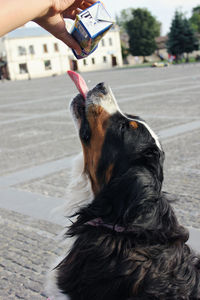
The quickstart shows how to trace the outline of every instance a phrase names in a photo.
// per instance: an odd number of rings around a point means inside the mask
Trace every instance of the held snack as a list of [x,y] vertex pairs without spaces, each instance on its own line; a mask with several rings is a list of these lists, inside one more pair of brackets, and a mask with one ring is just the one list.
[[99,42],[108,30],[112,27],[113,23],[109,14],[103,5],[100,1],[99,1],[94,4],[77,15],[74,25],[71,32],[72,35],[76,40],[79,44],[83,52],[79,56],[73,49],[73,52],[77,59],[85,58],[97,49]]

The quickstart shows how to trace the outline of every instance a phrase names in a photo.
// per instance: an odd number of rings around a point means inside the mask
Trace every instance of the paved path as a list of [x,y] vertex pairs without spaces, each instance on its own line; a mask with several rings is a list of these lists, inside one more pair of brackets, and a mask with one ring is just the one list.
[[[65,192],[71,166],[72,157],[80,151],[80,146],[68,109],[69,102],[76,91],[70,80],[64,76],[39,79],[17,82],[7,82],[0,85],[0,129],[1,133],[0,152],[0,227],[2,240],[0,244],[0,299],[45,299],[43,289],[44,275],[49,265],[49,261],[59,253],[61,249],[54,247],[54,237],[66,220],[60,218],[52,217],[50,213],[52,209],[65,201]],[[199,183],[200,175],[200,154],[199,150],[200,142],[200,64],[157,69],[136,69],[118,70],[85,74],[84,76],[90,87],[102,81],[108,82],[111,86],[123,111],[139,115],[145,119],[160,137],[166,154],[164,189],[173,195],[177,200],[173,205],[182,224],[198,229],[200,225],[200,187]],[[199,242],[196,238],[198,231],[192,231],[192,242],[196,248],[200,249]]]

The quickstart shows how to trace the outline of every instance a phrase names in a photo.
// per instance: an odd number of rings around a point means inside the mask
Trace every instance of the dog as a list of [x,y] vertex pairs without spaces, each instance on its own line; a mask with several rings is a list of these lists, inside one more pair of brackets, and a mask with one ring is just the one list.
[[162,146],[157,136],[143,120],[137,116],[122,113],[109,86],[104,83],[101,83],[88,92],[86,100],[80,93],[74,98],[71,104],[71,110],[79,135],[82,147],[82,161],[76,163],[75,174],[77,185],[71,184],[71,196],[73,204],[76,208],[72,215],[74,219],[66,234],[67,238],[73,238],[73,243],[69,251],[59,262],[51,273],[52,279],[49,285],[48,294],[51,300],[179,300],[195,300],[200,299],[200,257],[192,251],[186,243],[189,236],[188,230],[179,224],[166,193],[162,192],[164,153]]

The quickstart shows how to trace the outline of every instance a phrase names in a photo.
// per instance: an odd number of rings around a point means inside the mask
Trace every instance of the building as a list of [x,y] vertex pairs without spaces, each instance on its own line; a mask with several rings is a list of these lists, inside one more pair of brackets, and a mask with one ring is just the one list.
[[167,44],[168,36],[160,36],[155,38],[157,47],[156,52],[155,52],[158,58],[162,60],[163,59],[167,60],[168,58]]
[[4,70],[6,65],[8,75],[11,80],[28,79],[62,74],[69,69],[82,72],[111,68],[117,66],[122,66],[122,60],[120,38],[119,31],[117,26],[113,26],[100,42],[98,48],[95,52],[85,59],[77,60],[74,56],[70,48],[50,34],[47,31],[40,27],[22,27],[11,32],[2,38],[0,38],[0,58],[4,63]]

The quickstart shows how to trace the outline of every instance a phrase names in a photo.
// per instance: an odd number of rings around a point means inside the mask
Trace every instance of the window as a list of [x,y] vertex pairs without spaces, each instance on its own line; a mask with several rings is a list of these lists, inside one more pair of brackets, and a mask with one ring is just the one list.
[[107,57],[105,56],[103,56],[103,63],[106,63],[107,61]]
[[22,46],[18,46],[18,52],[19,56],[26,55],[26,48]]
[[105,45],[105,40],[103,38],[101,42],[102,47],[106,46]]
[[43,51],[44,53],[48,53],[48,51],[47,44],[43,44]]
[[54,43],[54,50],[55,52],[59,52],[59,48],[57,43]]
[[29,53],[31,54],[35,54],[34,46],[32,45],[30,45],[29,48]]
[[112,38],[109,38],[109,45],[112,46],[113,45]]
[[22,74],[28,73],[27,64],[25,63],[21,64],[19,64],[19,73]]
[[51,70],[52,69],[51,65],[51,61],[49,60],[45,60],[44,62],[45,70]]
[[85,59],[83,59],[83,65],[86,66],[87,64],[87,60]]
[[92,58],[92,64],[95,64],[95,60],[96,59]]

